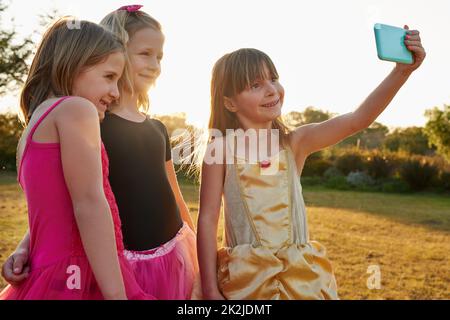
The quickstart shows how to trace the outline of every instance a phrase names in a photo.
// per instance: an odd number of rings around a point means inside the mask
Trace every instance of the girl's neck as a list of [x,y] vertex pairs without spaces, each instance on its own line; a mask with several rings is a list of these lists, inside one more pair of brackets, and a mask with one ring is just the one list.
[[272,121],[268,122],[257,123],[255,122],[246,121],[246,119],[239,119],[239,121],[241,128],[245,131],[249,130],[253,130],[257,132],[264,131],[270,131],[272,128]]
[[120,100],[120,104],[113,107],[110,111],[113,113],[133,121],[139,121],[144,119],[145,115],[139,111],[138,104],[138,100],[137,95],[132,95],[128,92],[124,92],[121,96]]

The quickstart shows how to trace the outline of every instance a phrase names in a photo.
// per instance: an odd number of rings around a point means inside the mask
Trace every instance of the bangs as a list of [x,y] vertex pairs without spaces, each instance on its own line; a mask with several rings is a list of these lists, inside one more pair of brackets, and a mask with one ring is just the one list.
[[263,52],[256,49],[241,49],[231,53],[228,57],[228,62],[225,74],[229,76],[225,80],[225,86],[224,90],[225,96],[231,97],[243,91],[248,88],[257,80],[279,78],[278,73],[270,57]]

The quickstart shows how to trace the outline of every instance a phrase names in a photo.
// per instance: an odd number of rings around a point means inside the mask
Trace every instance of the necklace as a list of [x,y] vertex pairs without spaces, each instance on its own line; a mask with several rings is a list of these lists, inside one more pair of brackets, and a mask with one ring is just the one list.
[[271,164],[270,160],[263,160],[261,161],[260,162],[260,167],[264,169],[264,168],[268,168],[272,165]]

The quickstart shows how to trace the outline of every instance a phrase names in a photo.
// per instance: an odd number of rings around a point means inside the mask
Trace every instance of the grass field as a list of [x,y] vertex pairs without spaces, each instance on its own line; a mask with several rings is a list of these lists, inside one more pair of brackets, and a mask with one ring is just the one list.
[[[309,187],[304,189],[311,238],[324,244],[335,269],[340,299],[450,299],[450,196],[427,194],[404,195],[341,191],[337,191],[316,187]],[[13,250],[27,228],[26,202],[13,176],[3,175],[0,179],[0,265]],[[182,184],[183,193],[195,220],[197,216],[198,202],[198,193],[197,186]],[[379,266],[381,274],[381,289],[368,289],[367,281],[371,274],[367,272],[370,266]],[[221,244],[223,228],[221,224],[218,240]],[[0,279],[0,290],[7,284]]]

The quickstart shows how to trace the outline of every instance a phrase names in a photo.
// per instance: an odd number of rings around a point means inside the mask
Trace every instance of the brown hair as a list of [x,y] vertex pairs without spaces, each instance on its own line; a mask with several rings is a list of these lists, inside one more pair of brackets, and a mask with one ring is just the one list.
[[[194,151],[185,159],[192,159],[192,163],[188,168],[188,174],[195,176],[200,180],[200,174],[203,161],[203,157],[208,144],[214,140],[212,129],[216,129],[220,131],[223,137],[225,137],[228,129],[236,130],[241,128],[235,113],[228,110],[225,106],[225,97],[232,97],[240,93],[250,86],[257,79],[266,77],[264,66],[266,66],[272,78],[279,78],[278,73],[272,61],[268,55],[263,52],[256,49],[244,48],[224,55],[215,64],[212,71],[211,88],[211,111],[208,128],[210,129],[209,135],[205,134],[196,141],[194,147]],[[280,142],[284,148],[289,148],[289,137],[290,131],[280,117],[272,121],[272,129],[278,129]]]
[[[267,77],[264,73],[264,65],[269,70],[270,76],[278,79],[278,73],[272,61],[269,56],[260,50],[249,48],[243,48],[227,54],[220,58],[215,64],[213,68],[211,84],[211,111],[209,123],[209,129],[218,129],[225,137],[226,129],[239,129],[240,127],[236,114],[225,108],[224,97],[232,97],[240,93],[250,86],[256,79]],[[285,146],[287,145],[289,130],[280,117],[272,121],[272,128],[279,130],[281,143]]]
[[[116,10],[107,15],[101,20],[100,24],[112,32],[122,40],[126,45],[133,36],[139,30],[146,28],[150,28],[162,33],[162,29],[160,23],[155,19],[146,13],[140,10],[131,12],[124,10]],[[132,85],[128,58],[127,63],[128,67],[125,68],[124,74],[119,84],[120,90],[126,90],[133,93],[133,87]],[[147,93],[139,93],[138,98],[138,106],[143,109],[146,114],[149,108],[149,98]]]
[[117,37],[99,25],[88,21],[76,21],[71,17],[63,17],[57,21],[45,32],[35,55],[21,94],[20,105],[24,120],[27,125],[36,107],[51,96],[64,96],[72,94],[72,88],[74,79],[84,68],[92,66],[102,62],[113,52],[124,52],[124,45]]

